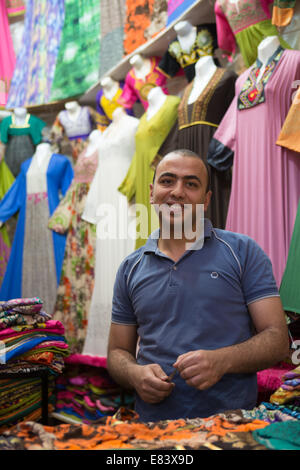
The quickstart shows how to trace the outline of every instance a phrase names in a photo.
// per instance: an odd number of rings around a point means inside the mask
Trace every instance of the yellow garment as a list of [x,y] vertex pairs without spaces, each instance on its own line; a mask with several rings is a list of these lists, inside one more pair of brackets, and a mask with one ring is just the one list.
[[294,98],[281,130],[277,140],[276,144],[294,151],[300,152],[300,88],[299,88]]
[[177,110],[181,98],[174,96],[167,96],[165,102],[155,115],[151,119],[147,120],[147,112],[141,118],[135,139],[136,143],[136,149],[130,166],[126,176],[119,188],[119,191],[126,196],[129,202],[135,198],[135,204],[143,204],[144,210],[139,211],[137,208],[136,215],[137,219],[136,224],[136,248],[143,246],[151,232],[158,228],[158,218],[153,208],[150,203],[150,185],[153,179],[154,171],[152,164],[156,158],[160,148],[164,142],[176,120],[178,115]]

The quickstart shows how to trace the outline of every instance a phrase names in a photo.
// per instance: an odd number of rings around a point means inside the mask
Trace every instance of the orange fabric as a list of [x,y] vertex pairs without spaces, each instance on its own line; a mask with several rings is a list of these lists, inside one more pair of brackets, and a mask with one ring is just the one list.
[[276,6],[273,7],[272,20],[272,24],[273,24],[279,27],[284,27],[288,25],[291,21],[294,13],[294,9],[292,8],[280,8]]
[[293,100],[292,104],[284,122],[283,126],[276,142],[276,144],[294,151],[300,152],[300,88],[299,88]]

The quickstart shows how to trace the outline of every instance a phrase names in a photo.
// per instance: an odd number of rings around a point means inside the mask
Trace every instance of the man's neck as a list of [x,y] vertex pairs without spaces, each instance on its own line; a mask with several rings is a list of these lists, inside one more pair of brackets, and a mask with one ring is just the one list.
[[159,238],[158,243],[158,247],[160,251],[170,258],[175,262],[177,262],[183,255],[187,250],[189,245],[189,244],[194,243],[192,242],[196,240],[186,240],[185,238],[181,239],[173,239],[175,238],[165,239]]

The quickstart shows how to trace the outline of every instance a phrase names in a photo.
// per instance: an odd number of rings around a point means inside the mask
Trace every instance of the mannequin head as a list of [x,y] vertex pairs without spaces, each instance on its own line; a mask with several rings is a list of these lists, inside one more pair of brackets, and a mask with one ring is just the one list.
[[147,102],[148,100],[149,104],[157,102],[157,100],[165,99],[166,95],[167,96],[159,86],[155,86],[157,87],[153,87],[149,92],[147,98]]
[[66,103],[65,104],[65,108],[67,111],[72,113],[73,112],[77,111],[80,107],[77,101],[71,101]]
[[16,107],[14,110],[14,114],[17,116],[24,116],[28,113],[27,112],[26,108],[22,107]]
[[107,76],[102,79],[100,83],[103,88],[107,89],[111,89],[113,86],[118,85],[118,82],[114,80],[109,76]]

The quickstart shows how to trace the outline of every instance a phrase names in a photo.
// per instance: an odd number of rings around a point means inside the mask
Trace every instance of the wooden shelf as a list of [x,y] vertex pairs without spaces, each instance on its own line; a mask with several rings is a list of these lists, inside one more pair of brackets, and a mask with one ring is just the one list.
[[215,0],[198,0],[178,18],[159,33],[156,36],[139,47],[133,52],[125,57],[117,64],[100,77],[98,82],[83,94],[79,100],[82,105],[94,105],[96,100],[96,96],[101,87],[100,82],[104,77],[109,76],[117,81],[124,79],[131,68],[130,62],[130,58],[136,54],[140,54],[146,57],[157,56],[162,56],[167,49],[170,42],[176,38],[176,33],[173,26],[180,21],[187,20],[195,26],[205,23],[214,23],[215,19],[214,8]]

